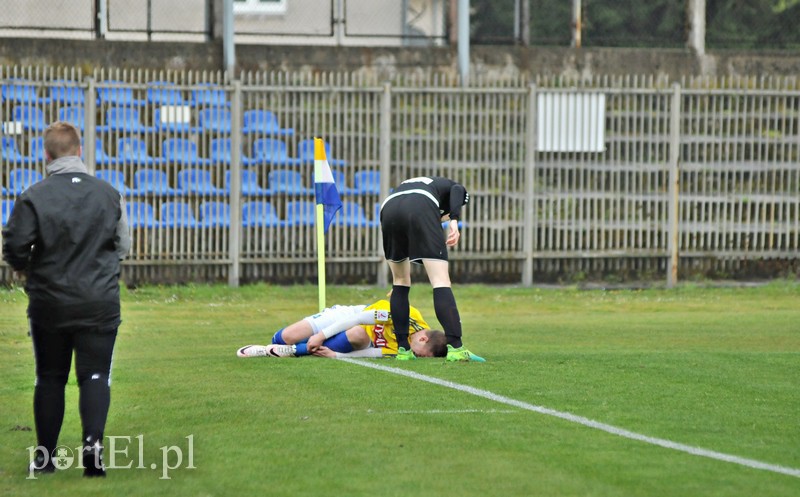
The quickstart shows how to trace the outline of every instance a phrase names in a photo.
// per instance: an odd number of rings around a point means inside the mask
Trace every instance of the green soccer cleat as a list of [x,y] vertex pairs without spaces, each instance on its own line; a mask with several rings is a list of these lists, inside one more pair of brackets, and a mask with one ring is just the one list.
[[447,349],[446,362],[486,362],[485,359],[469,351],[463,346],[455,348],[448,344]]
[[402,347],[399,347],[395,360],[406,361],[417,359],[413,352]]

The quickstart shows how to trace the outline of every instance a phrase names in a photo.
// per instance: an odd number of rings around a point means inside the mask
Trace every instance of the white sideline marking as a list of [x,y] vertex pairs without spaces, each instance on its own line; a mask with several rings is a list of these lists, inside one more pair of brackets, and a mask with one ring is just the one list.
[[367,413],[370,414],[451,414],[474,413],[502,413],[500,414],[515,413],[519,411],[511,410],[500,410],[490,409],[486,410],[480,409],[443,410],[436,409],[430,410],[406,410],[384,411],[376,411],[368,408]]
[[480,389],[405,370],[352,359],[343,358],[338,360],[361,366],[388,372],[442,386],[515,407],[555,417],[622,437],[699,456],[736,464],[748,467],[787,475],[800,478],[800,469],[776,465],[679,443],[668,440],[648,436],[620,428],[577,415],[527,403]]

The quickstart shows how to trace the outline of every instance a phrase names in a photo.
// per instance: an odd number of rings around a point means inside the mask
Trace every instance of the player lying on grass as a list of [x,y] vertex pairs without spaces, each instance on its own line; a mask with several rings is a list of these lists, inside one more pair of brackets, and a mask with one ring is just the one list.
[[[325,309],[320,313],[307,317],[280,330],[274,334],[271,345],[248,345],[237,350],[238,357],[294,357],[313,354],[324,357],[379,357],[397,355],[398,346],[389,310],[390,304],[387,300],[380,300],[370,305],[342,306],[338,305]],[[409,333],[411,349],[416,357],[445,357],[447,352],[444,332],[437,330],[431,330],[418,310],[410,307]]]

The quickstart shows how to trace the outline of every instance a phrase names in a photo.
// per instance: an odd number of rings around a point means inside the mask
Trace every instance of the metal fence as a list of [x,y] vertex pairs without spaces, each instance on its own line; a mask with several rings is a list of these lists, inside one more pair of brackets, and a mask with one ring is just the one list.
[[[1,73],[3,221],[20,191],[45,172],[40,134],[48,122],[59,119],[75,122],[84,132],[84,157],[91,171],[117,185],[127,200],[134,245],[122,277],[128,282],[249,281],[298,282],[316,279],[316,243],[313,224],[305,217],[313,204],[313,153],[308,140],[321,136],[329,146],[329,159],[345,205],[326,240],[329,281],[386,284],[387,274],[381,251],[377,204],[402,179],[423,174],[446,175],[464,184],[470,193],[460,245],[450,252],[454,281],[513,282],[574,281],[592,277],[613,282],[632,278],[669,279],[697,274],[724,276],[758,265],[768,277],[795,271],[800,245],[800,93],[796,79],[687,79],[678,84],[656,78],[599,78],[585,82],[562,79],[479,81],[464,89],[456,80],[434,74],[381,81],[345,74],[244,73],[235,82],[222,73],[123,71],[97,71],[88,76],[77,69],[10,68]],[[13,278],[7,267],[0,267],[0,280]]]

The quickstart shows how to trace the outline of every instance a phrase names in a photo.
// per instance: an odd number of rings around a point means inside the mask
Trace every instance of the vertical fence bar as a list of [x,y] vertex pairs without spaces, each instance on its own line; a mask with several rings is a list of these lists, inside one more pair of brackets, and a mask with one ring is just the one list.
[[535,83],[528,86],[527,118],[525,140],[525,161],[524,190],[525,194],[523,224],[523,244],[524,258],[522,280],[523,286],[532,286],[533,282],[534,219],[535,200],[534,195],[536,140],[536,125],[537,119],[536,110],[537,89]]
[[[384,83],[381,102],[380,117],[380,143],[379,147],[380,193],[378,200],[379,202],[387,196],[390,186],[391,142],[391,83]],[[382,234],[379,232],[378,241],[378,255],[381,260],[378,264],[377,279],[377,285],[380,287],[386,287],[388,283],[387,264],[383,263],[383,253]]]
[[668,247],[669,257],[667,267],[667,287],[671,288],[676,285],[678,276],[679,250],[679,172],[678,165],[680,154],[680,122],[681,88],[677,82],[672,85],[672,98],[670,112],[670,143],[668,199],[669,204],[668,225]]
[[87,80],[87,87],[85,99],[85,113],[84,150],[84,159],[90,174],[94,174],[95,168],[96,134],[96,94],[94,78],[89,77]]
[[230,152],[231,156],[230,175],[230,212],[229,249],[230,269],[228,275],[228,284],[232,287],[239,287],[241,251],[240,242],[242,234],[242,226],[241,217],[242,189],[241,185],[242,181],[242,93],[241,80],[233,80],[233,92],[231,106],[231,147]]

